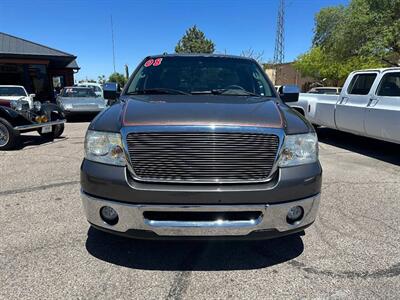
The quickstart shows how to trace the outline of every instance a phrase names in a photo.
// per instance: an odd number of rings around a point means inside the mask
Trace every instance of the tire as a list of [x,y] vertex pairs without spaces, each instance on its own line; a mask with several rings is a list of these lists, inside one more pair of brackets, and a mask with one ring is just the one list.
[[41,133],[41,129],[38,130],[38,133],[43,137],[47,139],[53,140],[56,138],[60,137],[64,131],[64,124],[58,124],[60,125],[56,125],[52,126],[52,132],[48,133]]
[[10,150],[15,148],[18,144],[20,140],[19,139],[19,132],[13,129],[12,125],[5,119],[1,118],[0,119],[0,151],[3,150]]

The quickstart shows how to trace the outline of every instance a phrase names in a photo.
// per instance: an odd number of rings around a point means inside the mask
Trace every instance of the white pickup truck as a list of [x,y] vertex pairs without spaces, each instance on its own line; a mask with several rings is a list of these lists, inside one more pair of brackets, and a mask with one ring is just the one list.
[[374,69],[355,71],[349,75],[344,85],[340,95],[329,95],[301,93],[297,102],[287,103],[294,109],[304,114],[309,121],[314,124],[373,138],[400,144],[400,68],[386,68],[384,69]]

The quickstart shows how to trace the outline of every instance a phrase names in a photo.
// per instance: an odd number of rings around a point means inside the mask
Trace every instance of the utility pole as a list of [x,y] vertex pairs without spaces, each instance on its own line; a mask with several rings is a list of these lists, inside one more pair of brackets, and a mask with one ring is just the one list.
[[115,49],[114,36],[113,23],[113,19],[111,14],[111,28],[112,40],[112,44],[113,60],[113,67],[114,73],[116,72],[115,63]]
[[284,47],[284,27],[285,5],[285,0],[279,0],[279,6],[277,19],[277,23],[276,36],[275,43],[274,58],[273,62],[275,65],[275,84],[276,84],[279,73],[279,69],[278,65],[283,63],[285,58]]

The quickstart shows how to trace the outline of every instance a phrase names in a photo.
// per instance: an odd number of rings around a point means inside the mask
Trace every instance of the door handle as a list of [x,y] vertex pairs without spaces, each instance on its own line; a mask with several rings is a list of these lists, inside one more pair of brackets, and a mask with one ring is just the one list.
[[368,105],[367,103],[367,107],[372,107],[376,105],[379,99],[374,97],[371,97],[369,100]]

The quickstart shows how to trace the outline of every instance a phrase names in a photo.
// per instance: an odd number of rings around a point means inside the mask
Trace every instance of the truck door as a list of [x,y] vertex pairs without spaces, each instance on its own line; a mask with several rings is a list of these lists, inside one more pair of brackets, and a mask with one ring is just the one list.
[[351,80],[347,88],[343,89],[336,106],[335,113],[335,119],[336,127],[340,130],[351,132],[356,134],[365,135],[364,124],[364,115],[370,98],[371,88],[377,76],[378,72],[364,72],[362,73],[356,73]]
[[364,124],[367,135],[373,137],[393,142],[400,143],[400,71],[388,71],[390,72],[385,72],[380,81],[376,86],[376,93],[370,97],[366,112]]

